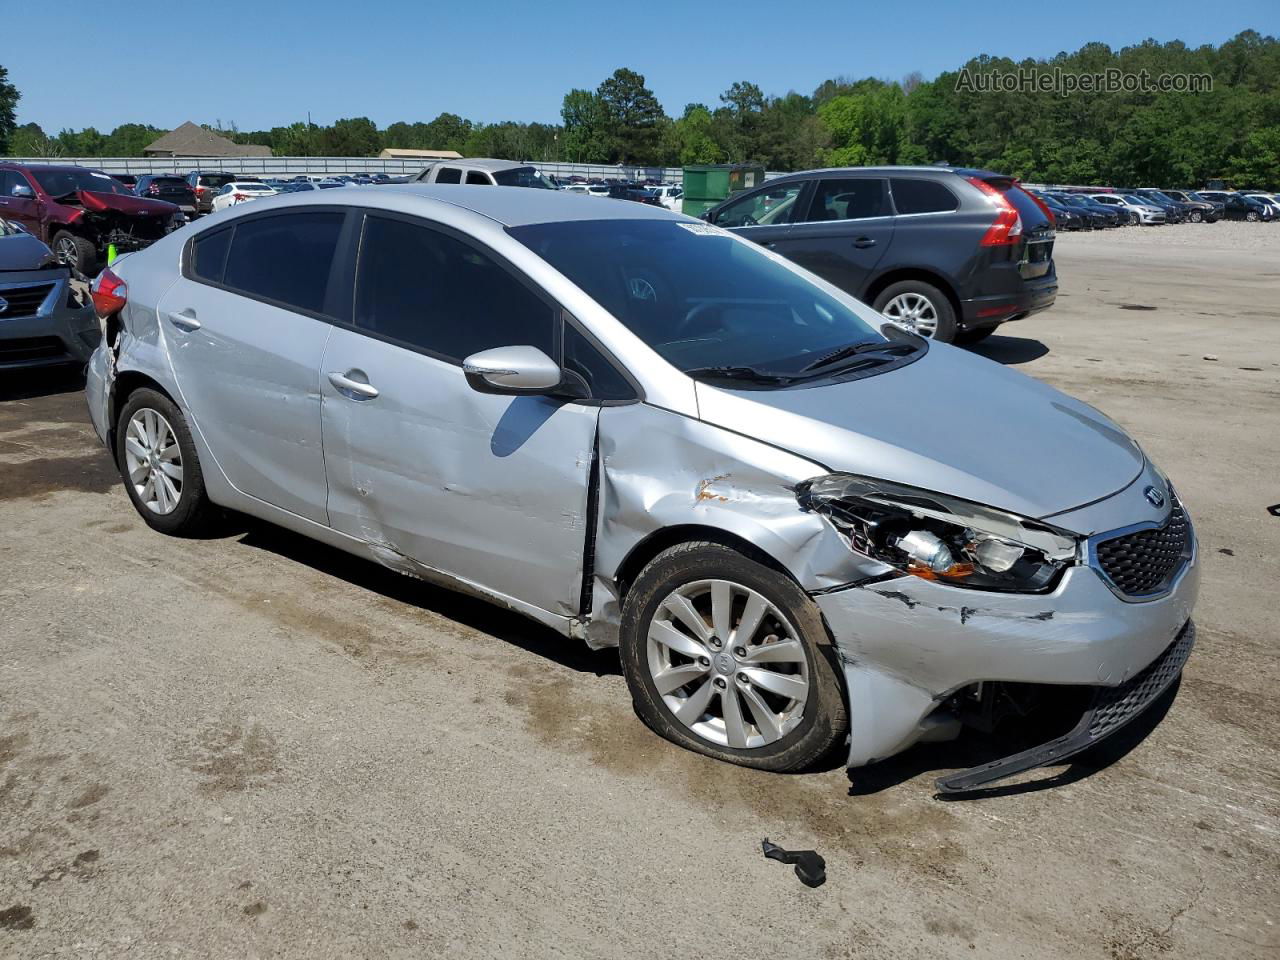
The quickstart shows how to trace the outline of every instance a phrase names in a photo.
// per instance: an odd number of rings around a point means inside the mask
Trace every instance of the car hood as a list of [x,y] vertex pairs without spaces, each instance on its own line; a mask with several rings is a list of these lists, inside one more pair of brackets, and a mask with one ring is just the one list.
[[36,270],[57,265],[56,260],[47,246],[33,235],[23,233],[0,236],[0,272],[25,271]]
[[1039,519],[1102,499],[1130,485],[1146,464],[1142,450],[1117,425],[1090,406],[990,360],[947,345],[931,344],[927,354],[914,362],[883,374],[807,388],[775,390],[733,390],[697,383],[699,418],[814,460],[832,471],[855,473],[936,491]]
[[108,193],[82,190],[78,192],[78,200],[85,210],[91,212],[104,212],[111,211],[136,216],[171,216],[177,209],[176,205],[165,201]]

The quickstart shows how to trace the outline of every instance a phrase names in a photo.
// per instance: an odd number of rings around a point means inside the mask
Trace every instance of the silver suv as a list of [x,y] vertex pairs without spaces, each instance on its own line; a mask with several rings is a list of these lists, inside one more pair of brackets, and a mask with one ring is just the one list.
[[273,197],[213,215],[104,271],[93,290],[107,337],[90,362],[87,391],[94,427],[116,459],[133,506],[153,529],[180,536],[208,530],[224,507],[257,516],[404,573],[485,597],[591,647],[617,646],[638,714],[661,736],[716,758],[774,771],[802,769],[838,748],[853,767],[891,756],[918,741],[954,738],[966,718],[996,713],[1011,691],[1070,691],[1074,732],[1043,747],[945,780],[942,790],[965,790],[1087,747],[1141,711],[1178,676],[1194,639],[1190,618],[1199,583],[1195,535],[1171,484],[1119,427],[1088,405],[976,355],[912,335],[800,266],[720,228],[648,205],[612,204],[555,191],[404,185]]

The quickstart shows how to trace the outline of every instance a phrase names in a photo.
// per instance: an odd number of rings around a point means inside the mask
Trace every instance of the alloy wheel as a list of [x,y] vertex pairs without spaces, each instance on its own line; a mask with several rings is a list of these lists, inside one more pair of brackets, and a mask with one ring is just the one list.
[[895,323],[910,330],[920,336],[930,338],[936,333],[938,322],[938,315],[934,304],[926,297],[918,293],[905,292],[896,296],[887,303],[881,313]]
[[78,253],[75,242],[68,237],[64,236],[57,241],[56,245],[55,254],[58,261],[65,266],[73,268],[77,265],[78,257]]
[[661,602],[648,627],[646,659],[651,681],[672,715],[693,733],[712,743],[737,749],[751,749],[770,745],[790,733],[802,720],[810,689],[808,661],[799,635],[775,605],[751,588],[726,580],[700,580],[676,588]]
[[172,513],[178,506],[182,496],[183,474],[181,451],[174,431],[164,416],[152,408],[142,407],[133,414],[126,429],[125,444],[125,457],[128,476],[139,501],[156,514],[165,515]]

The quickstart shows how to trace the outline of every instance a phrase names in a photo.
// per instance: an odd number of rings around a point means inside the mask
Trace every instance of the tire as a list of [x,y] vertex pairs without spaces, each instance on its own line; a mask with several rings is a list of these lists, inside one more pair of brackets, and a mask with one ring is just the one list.
[[57,258],[83,278],[90,278],[96,274],[97,254],[94,245],[84,238],[64,230],[56,233],[51,245]]
[[[185,418],[180,410],[169,398],[151,388],[140,388],[129,395],[117,420],[115,440],[117,465],[130,500],[144,521],[155,530],[172,536],[199,537],[212,532],[221,516],[220,510],[208,499],[196,450]],[[163,455],[172,445],[167,440],[176,440],[177,455]],[[141,460],[147,472],[130,476]],[[131,431],[136,419],[145,429]],[[143,499],[149,489],[155,495]],[[143,461],[141,451],[147,451],[148,457]],[[176,490],[176,503],[171,497]]]
[[1245,217],[1246,221],[1251,222],[1257,222],[1259,218],[1259,215],[1256,210],[1251,210],[1246,213]]
[[[922,336],[948,343],[954,342],[957,332],[955,311],[948,297],[937,287],[925,282],[916,280],[907,280],[893,283],[882,291],[876,298],[873,305],[874,309],[907,326]],[[917,301],[912,298],[921,298],[930,305],[913,320],[909,318],[910,311],[903,309]],[[885,311],[892,310],[897,317]]]
[[[626,596],[621,619],[620,653],[623,670],[637,714],[658,735],[689,750],[732,763],[775,772],[795,772],[811,766],[844,741],[848,730],[847,708],[834,649],[817,606],[788,576],[733,549],[712,542],[691,542],[665,549],[643,569]],[[734,634],[721,640],[715,636],[714,593],[719,588],[732,600],[725,605]],[[762,612],[752,635],[740,644],[735,635],[754,600]],[[654,678],[676,667],[688,683],[660,692]],[[693,597],[687,610],[700,626],[695,630],[668,603],[679,594]],[[733,702],[742,722],[731,727],[724,717]],[[779,683],[793,689],[805,685],[804,697],[777,692]],[[693,708],[685,720],[676,714],[687,703]],[[674,639],[675,647],[660,641]]]
[[972,330],[962,331],[958,334],[955,342],[959,344],[969,345],[976,344],[985,340],[993,334],[998,328],[994,326]]
[[1189,216],[1190,221],[1194,223],[1201,223],[1204,219],[1201,210],[1193,210]]

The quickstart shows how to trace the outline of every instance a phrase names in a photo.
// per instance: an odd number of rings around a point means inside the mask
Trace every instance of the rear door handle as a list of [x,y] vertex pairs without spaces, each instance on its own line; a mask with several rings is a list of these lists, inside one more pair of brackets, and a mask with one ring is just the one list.
[[[340,392],[354,400],[370,400],[379,396],[379,390],[369,383],[362,372],[354,369],[348,370],[345,374],[334,371],[327,374],[328,378],[331,384]],[[365,379],[354,379],[360,377]]]
[[863,236],[856,238],[853,242],[853,246],[860,249],[873,247],[877,241],[872,238]]
[[179,329],[190,332],[200,329],[201,325],[194,310],[188,308],[181,311],[168,313],[167,317],[171,324]]

